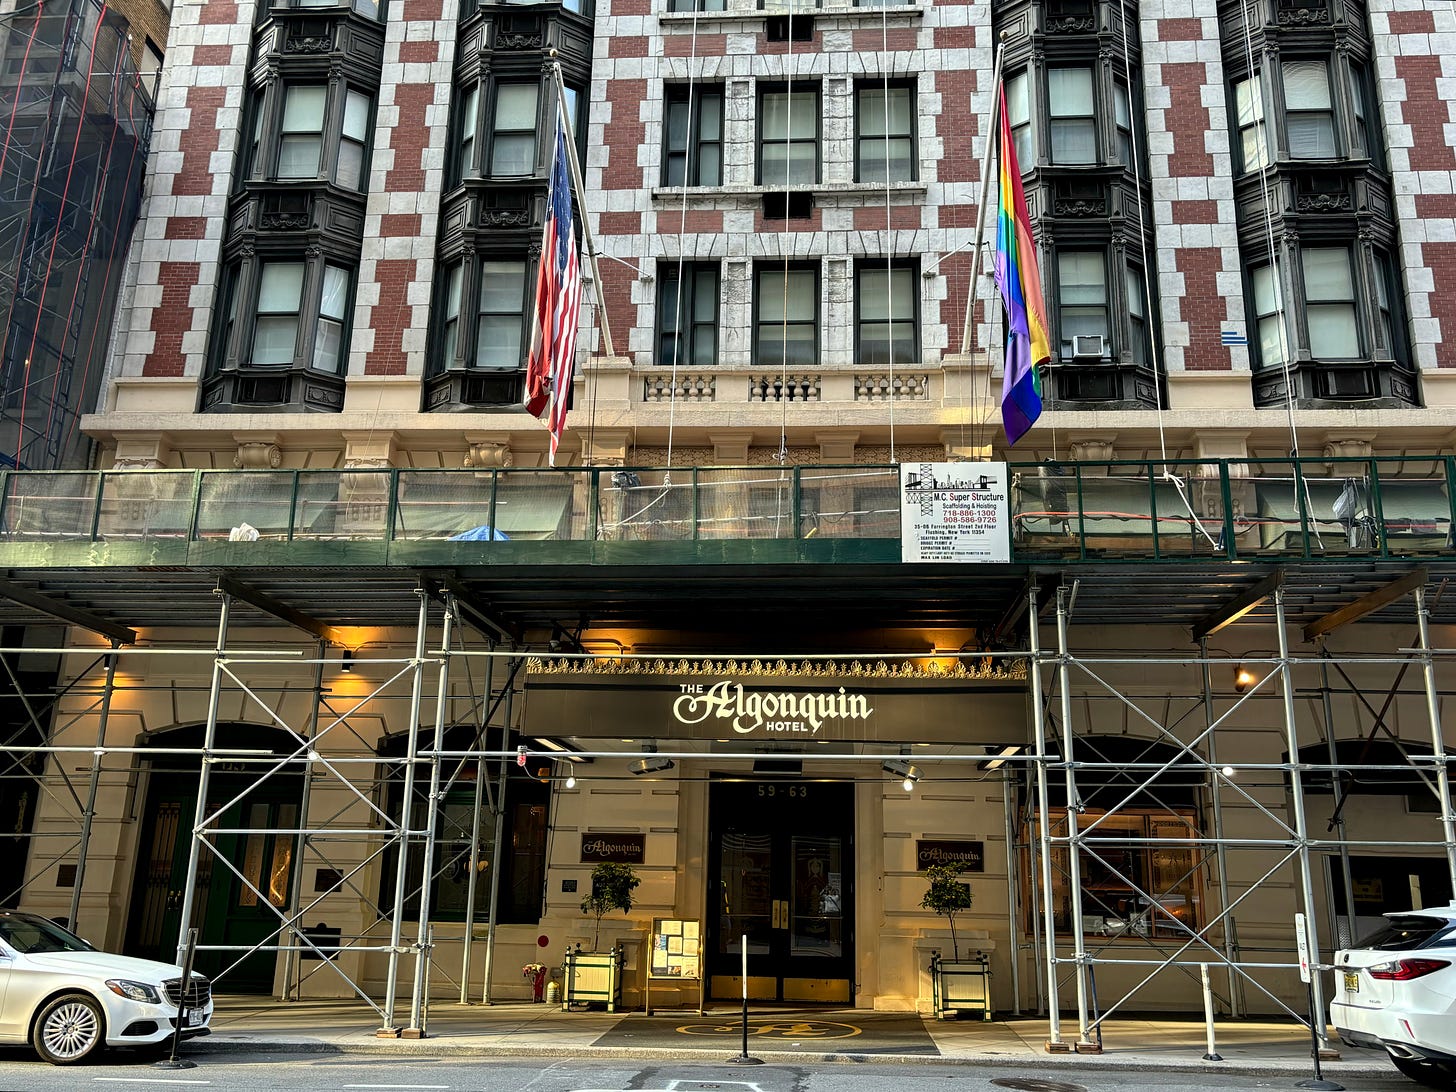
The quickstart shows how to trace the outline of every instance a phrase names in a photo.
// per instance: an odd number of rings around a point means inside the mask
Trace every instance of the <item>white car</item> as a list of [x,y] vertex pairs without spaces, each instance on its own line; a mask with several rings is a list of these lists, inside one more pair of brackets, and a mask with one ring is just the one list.
[[[0,1043],[30,1043],[42,1058],[54,1064],[75,1064],[93,1056],[102,1046],[155,1046],[165,1043],[175,1034],[183,971],[177,966],[101,952],[50,920],[32,914],[0,911]],[[195,973],[187,999],[185,1037],[207,1034],[213,1008],[209,979]]]
[[1342,1041],[1352,1046],[1384,1049],[1400,1072],[1423,1084],[1437,1089],[1456,1089],[1456,904],[1442,907],[1386,914],[1387,924],[1356,947],[1334,953],[1335,977],[1330,1019]]

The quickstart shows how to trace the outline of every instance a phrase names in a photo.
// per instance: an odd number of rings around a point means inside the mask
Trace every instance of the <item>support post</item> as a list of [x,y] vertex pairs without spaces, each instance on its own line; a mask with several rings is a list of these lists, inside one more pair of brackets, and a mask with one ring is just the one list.
[[[284,951],[284,995],[281,1000],[288,1001],[296,999],[293,977],[296,966],[299,970],[299,991],[303,977],[301,953],[292,950],[302,944],[302,926],[298,919],[302,911],[302,882],[305,851],[309,842],[309,835],[298,835],[298,844],[291,869],[288,926],[279,936],[285,939],[291,931],[294,940]],[[311,751],[317,734],[320,706],[322,699],[324,665],[328,646],[324,641],[319,641],[316,649],[317,659],[314,672],[314,699],[305,730],[305,740]],[[307,830],[313,774],[313,762],[305,763],[298,812],[300,830]]]
[[[495,821],[493,839],[493,860],[490,866],[490,890],[488,924],[484,971],[483,1003],[492,1004],[492,974],[497,933],[500,873],[499,867],[500,849],[504,835],[505,808],[509,760],[502,756],[498,778],[498,789],[495,801]],[[513,699],[516,673],[513,669],[507,676],[507,691],[504,706],[504,717],[501,730],[501,751],[503,756],[509,749],[509,735],[513,721]]]
[[444,726],[448,710],[452,631],[456,607],[453,597],[447,595],[442,628],[441,655],[438,671],[437,695],[424,838],[421,890],[414,977],[412,985],[410,1022],[403,1037],[423,1038],[425,1034],[423,1015],[428,987],[428,967],[432,952],[429,910],[433,892],[435,840],[440,791],[441,758],[439,752],[444,748]]
[[195,898],[202,840],[200,832],[207,817],[208,799],[213,749],[215,744],[223,666],[230,616],[231,596],[222,592],[206,720],[201,758],[196,809],[183,888],[176,962],[181,966],[186,952]]
[[[423,668],[429,613],[429,598],[422,587],[415,590],[419,600],[415,640],[402,804],[399,820],[394,899],[391,912],[390,945],[386,975],[385,1017],[387,1022],[377,1033],[378,1037],[392,1038],[399,1036],[395,1018],[398,990],[398,969],[406,893],[406,876],[408,865],[410,818],[414,793],[416,765],[418,758],[419,716],[422,702]],[[428,907],[421,905],[420,912],[421,919],[428,918]]]
[[79,933],[80,928],[78,920],[89,850],[89,844],[96,806],[110,710],[114,689],[114,682],[118,656],[119,641],[112,639],[112,652],[107,655],[105,679],[98,720],[96,746],[92,755],[87,800],[82,819],[82,826],[77,853],[77,863],[71,898],[68,923],[71,931]]
[[1010,974],[1012,997],[1012,1015],[1021,1016],[1019,959],[1020,951],[1020,932],[1018,918],[1019,901],[1017,896],[1020,889],[1017,864],[1015,833],[1015,818],[1013,766],[1008,764],[1002,768],[1003,808],[1005,831],[1008,902],[1008,932],[1010,948]]
[[1063,585],[1057,589],[1058,684],[1062,724],[1062,756],[1065,764],[1066,814],[1068,845],[1070,912],[1074,949],[1078,1021],[1077,1051],[1091,1052],[1096,1045],[1089,1040],[1089,1024],[1085,938],[1082,926],[1082,905],[1079,824],[1080,799],[1076,788],[1070,684],[1070,660],[1068,634],[1068,589]]
[[1294,695],[1294,681],[1289,646],[1283,588],[1274,591],[1275,619],[1279,655],[1280,691],[1290,768],[1290,794],[1294,824],[1299,885],[1300,904],[1310,925],[1309,929],[1311,978],[1310,993],[1312,1027],[1322,1048],[1327,1044],[1322,985],[1319,975],[1314,970],[1321,963],[1317,929],[1314,925],[1317,913],[1314,900],[1309,847]]
[[1069,1046],[1062,1039],[1058,998],[1057,967],[1050,847],[1050,813],[1047,780],[1046,726],[1042,700],[1041,654],[1035,589],[1028,591],[1029,605],[1029,680],[1032,693],[1037,786],[1038,830],[1045,939],[1044,943],[1048,1039],[1046,1046],[1048,1052],[1066,1052]]
[[1199,639],[1201,663],[1201,692],[1205,716],[1211,807],[1214,832],[1214,849],[1218,876],[1219,910],[1225,912],[1222,931],[1222,949],[1226,960],[1230,1015],[1238,1019],[1242,1014],[1242,979],[1233,968],[1240,957],[1234,916],[1230,910],[1231,900],[1228,878],[1228,855],[1224,837],[1224,822],[1222,805],[1221,768],[1218,759],[1212,697],[1211,667],[1208,656],[1208,640],[1206,636]]
[[[1340,763],[1337,749],[1333,707],[1329,682],[1328,652],[1324,645],[1324,638],[1320,637],[1316,640],[1321,653],[1320,672],[1322,706],[1325,723],[1325,731],[1332,789],[1333,815],[1332,828],[1337,833],[1340,865],[1344,891],[1344,910],[1349,934],[1348,945],[1356,943],[1355,928],[1356,914],[1351,863],[1345,828],[1344,813],[1346,793],[1339,769]],[[1334,948],[1347,946],[1340,938],[1336,938]]]
[[1418,586],[1413,590],[1419,630],[1422,670],[1432,741],[1437,789],[1442,818],[1442,829],[1452,889],[1456,892],[1456,817],[1453,813],[1451,791],[1446,750],[1443,737],[1433,655],[1431,649],[1429,630],[1429,617],[1424,586]]
[[[480,832],[481,812],[487,771],[483,758],[477,755],[470,838],[469,865],[470,880],[466,893],[465,923],[460,980],[460,1005],[470,1004],[470,977],[473,949],[473,933],[476,909],[476,880],[479,874],[480,856]],[[485,665],[484,696],[481,704],[482,722],[476,734],[475,750],[481,751],[489,729],[489,715],[493,677],[494,657],[487,657]],[[496,642],[490,640],[487,646],[493,651]],[[470,669],[467,659],[467,675]]]

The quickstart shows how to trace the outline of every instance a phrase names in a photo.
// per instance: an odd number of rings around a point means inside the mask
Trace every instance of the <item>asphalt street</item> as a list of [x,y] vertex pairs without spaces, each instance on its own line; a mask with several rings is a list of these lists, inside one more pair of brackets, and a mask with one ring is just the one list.
[[[708,1092],[887,1092],[962,1092],[1191,1092],[1195,1090],[1294,1089],[1299,1078],[1286,1074],[1266,1076],[1193,1070],[1188,1072],[1110,1071],[1101,1066],[1069,1071],[1064,1065],[1053,1071],[1023,1064],[947,1064],[932,1062],[892,1065],[852,1062],[822,1062],[809,1065],[734,1066],[670,1062],[636,1065],[598,1059],[462,1059],[446,1056],[399,1059],[257,1053],[207,1056],[192,1070],[161,1070],[126,1052],[113,1052],[96,1065],[60,1068],[38,1063],[20,1049],[0,1049],[0,1089],[4,1092],[55,1092],[190,1089],[309,1092]],[[1392,1072],[1389,1080],[1352,1079],[1341,1083],[1352,1092],[1421,1092],[1420,1087]]]

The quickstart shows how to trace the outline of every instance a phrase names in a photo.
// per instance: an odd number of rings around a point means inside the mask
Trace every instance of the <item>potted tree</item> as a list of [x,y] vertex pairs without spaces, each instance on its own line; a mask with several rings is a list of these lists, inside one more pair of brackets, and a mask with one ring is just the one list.
[[977,1012],[986,1020],[991,1020],[988,962],[983,952],[963,962],[960,958],[955,926],[956,916],[972,908],[971,886],[959,879],[964,865],[953,863],[931,865],[925,869],[927,887],[919,906],[947,918],[950,927],[952,946],[952,960],[944,960],[938,951],[934,953],[930,968],[933,991],[933,1008],[937,1019],[943,1019],[946,1013]]
[[603,861],[592,870],[590,891],[580,902],[582,913],[592,916],[594,929],[592,951],[584,953],[579,946],[566,952],[563,969],[562,1009],[567,1010],[572,1006],[604,1002],[607,1012],[614,1012],[621,999],[623,956],[621,945],[616,945],[606,952],[599,951],[601,918],[615,909],[630,914],[634,901],[634,891],[642,882],[631,865]]

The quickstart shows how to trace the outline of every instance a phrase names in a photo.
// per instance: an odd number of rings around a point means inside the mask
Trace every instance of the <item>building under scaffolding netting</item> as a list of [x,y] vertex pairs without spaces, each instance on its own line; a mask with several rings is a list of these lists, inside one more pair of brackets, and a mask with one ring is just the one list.
[[154,107],[130,54],[127,19],[95,0],[27,5],[0,18],[0,317],[0,455],[8,465],[38,470],[85,465],[91,441],[77,429],[81,414],[95,411],[106,363],[109,337],[130,237],[138,215]]
[[[38,742],[6,746],[4,782],[35,797],[4,901],[74,921],[84,936],[133,954],[172,959],[189,923],[200,930],[198,958],[220,991],[359,999],[387,1029],[420,1028],[428,1000],[530,997],[520,968],[595,942],[580,903],[598,861],[630,862],[643,880],[632,915],[605,919],[602,946],[622,945],[627,1006],[666,959],[647,941],[655,918],[681,922],[679,987],[715,998],[751,998],[926,1012],[932,1003],[931,958],[953,952],[946,921],[921,908],[927,862],[957,861],[975,898],[957,924],[958,954],[988,959],[995,1010],[1045,1016],[1051,1043],[1093,1043],[1108,1015],[1200,1008],[1200,965],[1209,965],[1220,1012],[1309,1018],[1297,969],[1294,914],[1308,915],[1318,962],[1385,913],[1451,902],[1456,854],[1449,772],[1456,560],[1449,548],[1451,459],[1432,459],[1404,478],[1374,462],[1337,471],[1361,485],[1348,528],[1325,526],[1325,464],[1200,463],[1184,485],[1220,501],[1158,545],[1167,467],[1132,470],[1064,465],[1059,489],[1036,464],[1022,467],[1010,519],[1037,528],[1004,565],[900,564],[897,527],[875,515],[899,468],[852,466],[694,472],[682,512],[691,526],[667,542],[604,534],[594,521],[650,475],[622,470],[9,473],[0,510],[0,626],[65,625],[66,639],[4,652],[12,700],[27,711]],[[718,537],[725,513],[750,511],[745,489],[782,488],[793,519],[779,538]],[[57,688],[27,691],[22,664],[57,662]],[[1402,521],[1422,484],[1420,535]],[[506,537],[461,532],[508,525]]]

